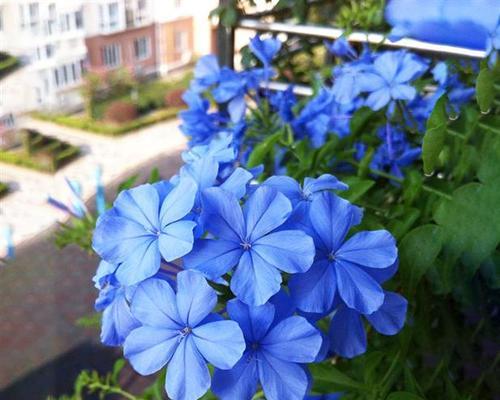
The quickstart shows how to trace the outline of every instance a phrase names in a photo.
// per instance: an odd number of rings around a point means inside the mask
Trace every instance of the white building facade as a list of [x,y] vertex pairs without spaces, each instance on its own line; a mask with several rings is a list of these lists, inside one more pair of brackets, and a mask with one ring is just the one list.
[[85,34],[83,16],[83,1],[73,0],[0,0],[0,51],[4,51],[16,56],[20,59],[23,66],[21,72],[17,70],[21,82],[28,82],[27,87],[23,88],[25,99],[23,106],[25,110],[42,108],[61,109],[70,109],[78,106],[81,102],[78,88],[82,81],[87,51],[84,40]]

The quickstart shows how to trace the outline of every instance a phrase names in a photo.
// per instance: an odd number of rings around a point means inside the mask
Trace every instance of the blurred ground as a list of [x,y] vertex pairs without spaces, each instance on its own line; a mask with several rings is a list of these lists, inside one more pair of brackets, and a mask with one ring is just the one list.
[[80,147],[82,152],[80,157],[52,175],[6,164],[0,164],[0,181],[10,183],[14,190],[0,201],[0,226],[9,225],[13,230],[13,240],[16,245],[33,238],[51,226],[57,220],[62,221],[67,217],[64,213],[47,204],[47,195],[64,200],[68,190],[64,178],[76,180],[81,184],[83,196],[86,200],[95,194],[96,186],[96,166],[102,167],[102,178],[105,185],[109,184],[133,169],[157,157],[178,153],[185,145],[185,140],[178,128],[179,121],[172,120],[157,124],[116,138],[93,134],[29,118],[19,120],[19,126],[35,129],[46,135],[55,137]]
[[[59,251],[53,244],[54,217],[45,219],[49,228],[39,225],[39,232],[33,238],[23,241],[16,249],[16,259],[0,269],[0,390],[0,399],[45,399],[47,394],[63,393],[72,387],[74,375],[80,368],[105,367],[112,354],[95,346],[97,336],[96,332],[75,326],[75,320],[92,312],[96,293],[91,281],[98,259],[73,246]],[[172,121],[149,128],[135,137],[135,141],[129,136],[119,139],[95,137],[95,147],[87,155],[106,154],[103,148],[107,147],[111,155],[114,151],[118,158],[109,163],[108,170],[106,192],[111,201],[115,195],[117,184],[128,176],[138,173],[145,179],[153,167],[158,167],[162,177],[167,178],[176,173],[181,161],[180,154],[184,141],[176,126],[178,122]],[[18,205],[16,217],[6,214],[14,224],[36,224],[40,214],[34,214],[32,209],[23,214],[21,207],[37,207],[40,212],[50,212],[51,208],[42,203],[41,192],[36,194],[38,201],[33,200],[34,205]],[[90,174],[84,169],[91,164],[79,164],[80,159],[52,179],[56,180],[69,173],[76,175],[81,182]],[[5,198],[9,201],[8,212],[16,206],[12,196],[21,201],[26,193],[14,193]],[[123,171],[110,173],[114,163],[121,163]],[[74,140],[84,140],[88,134],[81,138],[77,132]],[[2,200],[1,208],[5,218],[6,211]],[[153,158],[151,148],[155,149],[156,154]]]

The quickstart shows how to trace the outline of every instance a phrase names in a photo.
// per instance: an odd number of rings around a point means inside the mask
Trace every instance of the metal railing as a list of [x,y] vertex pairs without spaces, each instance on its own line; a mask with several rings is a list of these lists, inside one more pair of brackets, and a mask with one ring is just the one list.
[[[278,34],[283,33],[291,36],[310,37],[331,40],[335,40],[346,34],[345,30],[331,27],[277,22],[270,22],[262,21],[260,15],[248,15],[238,20],[235,27],[229,28],[220,26],[218,33],[218,54],[219,62],[223,65],[234,67],[234,57],[235,53],[234,42],[235,30],[241,29]],[[485,51],[428,42],[406,38],[394,41],[379,33],[365,32],[353,32],[345,36],[349,42],[372,44],[384,47],[406,49],[434,55],[479,59],[485,58],[487,55]],[[293,84],[295,94],[303,96],[311,96],[314,92],[309,86]],[[280,91],[286,90],[291,84],[277,81],[265,83],[268,89]],[[220,0],[221,5],[229,0]]]

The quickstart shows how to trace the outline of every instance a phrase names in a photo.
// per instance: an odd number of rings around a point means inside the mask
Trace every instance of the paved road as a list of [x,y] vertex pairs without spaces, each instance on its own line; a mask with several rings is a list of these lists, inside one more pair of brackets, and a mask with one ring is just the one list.
[[[185,147],[185,140],[178,128],[178,120],[173,120],[158,124],[118,138],[113,138],[89,133],[33,119],[20,120],[20,126],[36,129],[44,134],[56,137],[81,147],[83,155],[60,170],[54,176],[6,164],[0,164],[0,181],[13,182],[14,192],[0,200],[0,229],[7,224],[13,228],[13,238],[16,245],[35,237],[50,227],[57,221],[62,221],[67,217],[64,213],[46,204],[47,194],[63,199],[67,197],[67,188],[63,178],[76,179],[82,186],[83,194],[86,200],[95,194],[95,172],[98,165],[102,168],[104,185],[127,175],[128,171],[154,158],[176,154]],[[3,250],[2,238],[0,238],[0,257]]]

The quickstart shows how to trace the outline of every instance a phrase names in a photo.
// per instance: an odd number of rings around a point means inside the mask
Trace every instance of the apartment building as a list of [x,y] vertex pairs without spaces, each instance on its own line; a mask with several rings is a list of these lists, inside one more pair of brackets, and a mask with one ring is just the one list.
[[204,54],[210,51],[211,29],[208,17],[209,13],[217,4],[217,0],[101,0],[86,3],[84,9],[87,35],[86,44],[88,51],[88,69],[98,73],[105,73],[122,67],[126,68],[138,76],[154,74],[164,75],[173,70],[191,62],[195,54]]
[[0,51],[5,51],[16,56],[21,60],[22,66],[19,70],[0,81],[0,106],[14,113],[40,108],[67,109],[78,107],[81,101],[78,89],[82,81],[87,54],[84,38],[85,34],[83,20],[83,1],[75,0],[0,0]]

